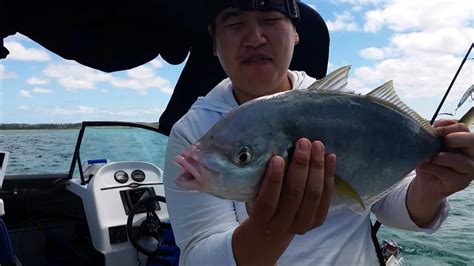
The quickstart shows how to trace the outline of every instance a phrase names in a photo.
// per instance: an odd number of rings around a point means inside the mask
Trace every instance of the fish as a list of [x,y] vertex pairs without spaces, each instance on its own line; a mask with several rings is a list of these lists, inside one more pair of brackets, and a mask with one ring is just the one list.
[[348,207],[359,213],[389,192],[408,174],[420,164],[439,152],[442,146],[443,139],[439,136],[429,122],[403,103],[396,93],[392,81],[387,82],[365,95],[343,91],[348,81],[350,66],[344,66],[332,72],[306,89],[291,90],[254,99],[243,104],[228,113],[213,126],[195,143],[186,148],[175,159],[184,171],[174,181],[178,187],[208,193],[217,197],[236,201],[247,202],[253,199],[257,193],[269,161],[275,155],[282,156],[288,165],[296,141],[301,138],[323,141],[326,153],[335,153],[337,158],[334,187],[331,202],[331,208]]

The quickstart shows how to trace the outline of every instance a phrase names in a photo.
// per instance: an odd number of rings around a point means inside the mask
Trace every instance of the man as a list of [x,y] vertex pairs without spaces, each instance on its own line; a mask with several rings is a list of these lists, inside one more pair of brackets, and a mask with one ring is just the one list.
[[[324,144],[316,140],[300,139],[296,144],[292,160],[285,175],[284,159],[278,156],[272,158],[265,173],[260,191],[254,200],[246,204],[217,198],[207,194],[178,188],[173,181],[183,172],[173,159],[185,148],[195,142],[222,117],[238,105],[255,98],[293,89],[306,88],[316,80],[301,72],[288,70],[294,47],[300,40],[293,23],[298,19],[295,0],[245,1],[215,1],[215,3],[209,30],[214,42],[214,51],[229,78],[217,85],[206,97],[200,98],[173,128],[168,143],[164,175],[168,210],[177,243],[181,250],[180,262],[184,264],[272,264],[279,263],[283,265],[350,264],[363,265],[378,264],[370,233],[369,210],[361,216],[347,209],[328,213],[336,161],[336,154],[325,155]],[[439,133],[446,136],[446,152],[442,152],[418,168],[416,176],[410,175],[391,193],[372,206],[372,210],[384,224],[415,231],[435,232],[447,216],[449,207],[445,197],[468,186],[474,173],[474,134],[470,133],[465,125],[447,121],[439,124]]]

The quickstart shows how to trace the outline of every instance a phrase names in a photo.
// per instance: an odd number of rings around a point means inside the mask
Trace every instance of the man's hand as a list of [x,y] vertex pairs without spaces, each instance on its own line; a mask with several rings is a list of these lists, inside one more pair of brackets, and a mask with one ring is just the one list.
[[284,177],[284,159],[278,156],[272,157],[263,180],[261,188],[255,199],[247,205],[250,218],[269,234],[277,233],[290,234],[303,234],[308,231],[323,224],[328,212],[334,180],[336,158],[335,154],[325,155],[324,145],[319,141],[311,142],[307,139],[300,139],[296,144],[295,150],[286,175]]
[[419,226],[427,226],[437,215],[442,199],[462,190],[468,186],[473,179],[474,175],[474,133],[469,132],[469,128],[464,124],[457,123],[451,120],[443,120],[435,124],[435,128],[439,135],[445,137],[445,145],[442,151],[428,161],[420,165],[416,170],[417,175],[410,186],[407,197],[407,207],[414,222]]
[[322,224],[326,218],[329,207],[334,178],[336,159],[335,155],[325,155],[324,146],[320,141],[311,142],[307,139],[300,139],[296,144],[295,150],[285,177],[285,163],[282,157],[276,155],[271,159],[262,182],[261,187],[255,199],[247,204],[247,210],[250,217],[237,227],[232,238],[232,247],[237,264],[274,265],[291,242],[295,234],[302,234]]
[[435,128],[440,135],[445,137],[445,146],[441,152],[417,168],[417,177],[423,185],[424,193],[433,198],[441,199],[446,197],[467,187],[474,176],[474,133],[469,132],[469,128],[464,124],[457,123],[451,120],[443,120],[435,124]]

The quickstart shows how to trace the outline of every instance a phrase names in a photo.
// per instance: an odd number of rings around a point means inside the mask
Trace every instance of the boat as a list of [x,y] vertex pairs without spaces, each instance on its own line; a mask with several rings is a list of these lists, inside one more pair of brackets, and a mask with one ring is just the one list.
[[[151,261],[158,265],[178,265],[179,251],[175,244],[168,217],[162,177],[163,172],[154,162],[157,156],[149,155],[160,144],[156,142],[157,126],[152,124],[106,121],[84,121],[77,133],[76,146],[71,156],[70,169],[69,173],[39,176],[8,176],[3,180],[2,197],[5,207],[3,220],[8,226],[10,240],[18,245],[9,246],[11,262],[19,262],[25,265],[137,265],[151,265]],[[0,152],[2,174],[7,169],[8,152]],[[124,144],[115,140],[126,140],[131,147],[123,148]],[[7,243],[0,243],[1,250],[6,250]],[[140,140],[131,145],[133,139]],[[14,250],[18,256],[13,257]],[[3,261],[1,265],[9,265]]]
[[[69,172],[48,174],[37,172],[33,174],[6,175],[0,190],[1,207],[5,207],[0,218],[0,265],[104,265],[109,266],[132,265],[178,265],[179,254],[169,222],[163,186],[162,172],[155,159],[142,157],[153,152],[146,149],[154,147],[152,139],[162,135],[167,136],[172,126],[188,109],[197,97],[204,95],[226,76],[212,52],[212,45],[207,30],[206,1],[186,1],[186,3],[159,0],[130,3],[121,1],[103,0],[98,2],[82,1],[65,2],[28,0],[21,2],[6,0],[0,0],[0,59],[8,57],[9,52],[3,45],[3,39],[16,33],[23,34],[50,51],[66,59],[74,60],[82,65],[106,72],[111,72],[130,69],[146,63],[159,56],[168,63],[175,64],[186,62],[168,105],[157,123],[144,123],[101,121],[83,121],[78,129],[75,151],[65,156],[71,160]],[[326,76],[329,52],[329,33],[325,22],[317,12],[305,3],[299,2],[301,21],[297,26],[298,34],[306,40],[296,47],[291,67],[304,70],[313,77],[320,78]],[[148,139],[150,143],[127,148],[124,153],[124,141],[117,141],[113,134],[101,134],[104,132],[127,132],[141,141]],[[2,176],[8,166],[8,151],[4,151],[2,161]],[[43,20],[37,20],[33,14],[42,13]],[[80,10],[93,10],[86,13]]]
[[[167,211],[162,178],[163,172],[153,158],[142,158],[153,147],[153,142],[135,146],[133,152],[123,154],[123,143],[115,141],[111,132],[127,132],[141,140],[150,139],[159,134],[167,136],[172,126],[186,111],[198,96],[204,95],[225,76],[213,54],[207,31],[202,18],[196,16],[206,1],[188,1],[186,10],[182,10],[183,3],[175,1],[152,1],[133,4],[120,1],[105,0],[93,4],[94,12],[83,14],[58,1],[41,2],[29,0],[20,2],[0,0],[0,14],[4,16],[0,21],[0,40],[17,32],[27,36],[49,50],[65,58],[75,60],[83,65],[107,72],[130,69],[146,63],[159,55],[170,64],[178,64],[187,60],[166,110],[157,123],[141,123],[110,121],[83,121],[77,131],[76,147],[72,152],[69,172],[55,174],[5,175],[9,157],[9,151],[0,151],[0,230],[6,232],[0,240],[0,265],[177,265],[180,251],[175,245]],[[313,77],[320,78],[326,74],[328,61],[329,35],[324,21],[315,10],[303,3],[299,2],[302,20],[297,26],[299,33],[305,41],[297,46],[291,68],[304,70]],[[385,265],[402,265],[401,249],[393,240],[385,240],[382,249]],[[86,10],[91,3],[75,1],[77,10]],[[44,20],[39,21],[28,14],[44,11]],[[0,43],[0,58],[8,57],[8,51]],[[91,28],[89,21],[94,21],[100,28]],[[78,39],[85,40],[79,47],[74,41]],[[155,10],[163,16],[152,14]],[[136,36],[128,39],[122,36]],[[103,134],[104,129],[111,134]]]

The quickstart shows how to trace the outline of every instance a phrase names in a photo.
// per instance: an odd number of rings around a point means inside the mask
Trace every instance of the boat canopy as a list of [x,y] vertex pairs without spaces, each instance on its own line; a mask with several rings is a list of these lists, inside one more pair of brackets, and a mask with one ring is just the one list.
[[[169,64],[180,64],[188,58],[167,107],[159,119],[159,131],[168,136],[173,124],[183,116],[197,97],[204,95],[226,76],[212,50],[212,42],[207,30],[207,20],[208,0],[184,0],[180,1],[164,0],[131,1],[119,0],[72,0],[68,1],[56,0],[0,0],[0,58],[8,57],[8,51],[3,45],[3,39],[10,35],[21,33],[56,54],[66,59],[74,60],[83,65],[106,72],[111,72],[129,69],[145,64],[160,55]],[[301,70],[316,78],[323,78],[327,71],[329,48],[329,35],[327,27],[323,19],[313,8],[302,2],[298,2],[301,19],[296,26],[301,41],[296,47],[290,69]]]

